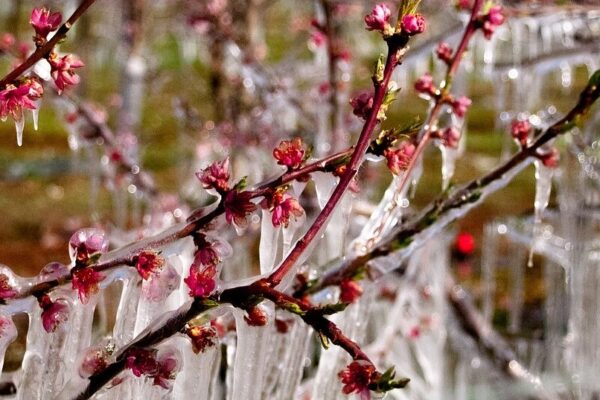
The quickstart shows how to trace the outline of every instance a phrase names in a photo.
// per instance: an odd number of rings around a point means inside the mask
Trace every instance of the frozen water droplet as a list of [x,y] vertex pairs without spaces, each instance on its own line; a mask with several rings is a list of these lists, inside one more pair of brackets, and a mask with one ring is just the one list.
[[33,72],[40,78],[45,81],[47,81],[51,80],[51,67],[49,63],[46,59],[42,59],[36,63],[33,68]]
[[37,131],[38,129],[39,108],[36,105],[36,108],[32,110],[32,117],[34,128],[35,131]]
[[25,122],[23,117],[19,118],[21,119],[15,120],[15,124],[17,137],[17,142],[18,146],[22,146],[23,137],[24,125]]
[[535,160],[535,169],[536,191],[534,205],[534,222],[532,234],[532,245],[529,252],[527,267],[533,267],[533,255],[539,235],[541,234],[542,220],[544,212],[547,207],[551,192],[554,169],[544,166],[540,160]]
[[259,249],[259,255],[260,269],[262,274],[269,272],[273,269],[278,251],[281,227],[274,227],[271,218],[271,214],[269,210],[263,208],[262,212],[261,231]]
[[442,157],[442,165],[441,169],[442,181],[442,190],[446,190],[455,171],[455,165],[459,150],[442,145],[441,144],[440,149]]

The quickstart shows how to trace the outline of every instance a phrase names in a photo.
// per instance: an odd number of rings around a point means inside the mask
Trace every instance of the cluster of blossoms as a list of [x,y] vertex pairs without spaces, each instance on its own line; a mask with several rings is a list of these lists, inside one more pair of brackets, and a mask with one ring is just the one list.
[[74,265],[71,271],[72,275],[72,288],[78,292],[81,303],[87,303],[90,296],[98,292],[98,283],[104,279],[104,275],[92,267],[88,265],[96,261],[108,248],[108,241],[105,236],[104,232],[97,229],[90,228],[88,229],[81,229],[72,236],[69,242],[69,252]]
[[447,147],[453,148],[457,148],[461,137],[461,133],[459,129],[454,126],[451,126],[444,129],[441,133],[440,138],[443,145]]
[[[514,120],[511,124],[510,129],[510,133],[513,138],[522,148],[526,148],[529,144],[530,140],[530,136],[533,131],[532,127],[528,120]],[[543,165],[550,168],[554,168],[558,166],[560,155],[559,151],[553,147],[547,149],[540,152],[536,153],[536,157],[543,163]]]
[[193,326],[187,328],[185,332],[190,339],[192,343],[192,348],[195,354],[203,353],[206,348],[213,346],[217,344],[217,335],[218,337],[217,329],[211,326],[206,327],[204,326]]
[[273,151],[273,156],[277,161],[278,164],[286,167],[290,170],[298,169],[306,159],[307,152],[304,148],[303,143],[301,138],[297,137],[289,141],[282,141]]
[[528,145],[529,140],[529,136],[532,130],[529,121],[525,120],[514,120],[511,124],[510,132],[512,137],[518,142],[520,146],[525,147]]
[[231,247],[226,242],[213,238],[207,238],[205,234],[197,234],[194,239],[197,249],[192,264],[189,269],[189,275],[184,280],[189,289],[190,296],[195,297],[208,297],[216,288],[216,281],[219,271],[217,267],[221,261],[231,255],[232,251]]
[[[440,92],[433,82],[433,76],[429,73],[425,73],[415,82],[414,87],[418,93],[423,95],[427,98],[432,98],[440,96]],[[461,96],[457,98],[451,95],[446,95],[442,100],[451,106],[454,113],[460,118],[464,118],[468,109],[472,103],[471,99],[465,96]]]
[[[379,31],[385,36],[390,36],[394,34],[396,30],[390,24],[391,11],[386,4],[381,3],[376,5],[372,10],[370,14],[366,15],[364,19],[366,25],[366,29],[372,31]],[[425,18],[420,14],[409,14],[402,16],[400,22],[400,27],[401,33],[410,36],[422,33],[424,32],[426,27]]]
[[339,298],[341,302],[346,303],[353,303],[357,301],[363,293],[363,289],[359,283],[355,280],[351,279],[345,279],[340,282],[339,288],[340,286],[340,294]]
[[348,394],[355,393],[359,395],[362,400],[370,399],[370,390],[369,388],[377,374],[375,367],[371,363],[364,361],[353,361],[343,370],[339,372],[338,376],[341,380],[343,384],[342,390],[344,394]]
[[373,96],[372,92],[368,91],[363,91],[354,97],[350,100],[350,104],[353,110],[353,114],[361,118],[366,120],[373,106]]
[[48,295],[42,295],[38,301],[39,304],[42,310],[41,318],[43,327],[46,332],[50,333],[55,331],[59,325],[68,320],[70,310],[69,303],[64,299],[60,298],[54,301],[52,301]]
[[251,213],[256,210],[256,205],[251,202],[252,197],[252,193],[238,190],[239,184],[234,188],[230,188],[230,177],[231,177],[228,158],[222,161],[218,161],[211,164],[206,168],[195,174],[205,189],[214,191],[224,197],[223,202],[226,220],[230,224],[234,224],[239,227],[245,227],[247,222],[246,217]]
[[168,390],[172,388],[173,381],[181,368],[181,356],[177,350],[169,348],[158,351],[154,349],[150,350],[146,349],[135,348],[128,351],[125,366],[137,377],[143,376],[152,379],[153,385],[160,386]]
[[296,220],[304,214],[304,210],[300,205],[297,199],[285,192],[286,188],[280,188],[275,190],[272,196],[266,198],[260,203],[263,208],[271,210],[272,214],[272,224],[276,227],[283,225],[284,227],[288,227],[291,216]]
[[399,175],[403,171],[407,169],[414,154],[416,149],[415,145],[409,141],[402,141],[398,147],[386,149],[384,152],[384,156],[386,157],[387,165],[391,172],[395,175]]
[[[45,57],[36,63],[31,74],[25,77],[5,84],[0,91],[0,119],[5,120],[10,116],[17,124],[18,144],[21,145],[21,135],[24,123],[23,114],[25,110],[36,110],[38,106],[36,102],[40,100],[44,94],[43,87],[41,81],[53,80],[60,95],[67,87],[79,84],[79,76],[75,73],[75,69],[83,67],[84,63],[72,54],[60,56],[52,49]],[[31,14],[30,23],[35,32],[33,39],[37,48],[41,48],[47,43],[49,35],[58,30],[62,21],[62,15],[58,12],[52,12],[45,8],[34,8]],[[16,41],[12,35],[4,34],[0,42],[0,51],[8,52]],[[27,46],[20,45],[16,56],[25,59],[29,50]]]
[[18,122],[23,120],[23,110],[34,110],[37,108],[35,102],[41,98],[43,94],[43,88],[38,79],[33,77],[12,84],[8,84],[4,89],[0,91],[0,117],[4,122],[9,115],[13,120]]
[[505,18],[502,12],[502,7],[497,5],[493,5],[490,9],[488,13],[481,17],[481,27],[483,31],[485,38],[489,40],[492,36],[496,29],[504,23]]
[[11,283],[9,279],[9,277],[4,274],[0,274],[0,299],[3,300],[11,299],[17,295],[17,292]]

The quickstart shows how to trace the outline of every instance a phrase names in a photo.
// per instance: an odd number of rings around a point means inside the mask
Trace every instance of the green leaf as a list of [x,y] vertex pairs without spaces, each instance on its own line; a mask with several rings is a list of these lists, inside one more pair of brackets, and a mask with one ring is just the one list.
[[305,313],[300,307],[300,306],[295,303],[291,302],[285,302],[281,304],[280,303],[280,307],[291,313],[301,316],[305,315]]
[[243,176],[236,184],[235,183],[234,190],[241,191],[247,186],[247,182],[248,176]]
[[342,311],[344,311],[348,304],[344,303],[335,303],[333,304],[328,304],[318,309],[318,311],[320,311],[322,315],[332,315]]
[[588,87],[595,86],[600,86],[600,69],[596,71],[595,71],[590,78],[587,85]]
[[419,5],[420,1],[421,0],[403,0],[401,5],[400,8],[400,12],[399,19],[400,19],[406,15],[413,14],[415,14]]
[[383,81],[384,75],[385,62],[385,58],[384,54],[380,54],[379,58],[378,58],[373,78],[376,83],[380,83]]
[[324,349],[328,349],[330,345],[330,342],[328,338],[321,332],[317,332],[317,334]]

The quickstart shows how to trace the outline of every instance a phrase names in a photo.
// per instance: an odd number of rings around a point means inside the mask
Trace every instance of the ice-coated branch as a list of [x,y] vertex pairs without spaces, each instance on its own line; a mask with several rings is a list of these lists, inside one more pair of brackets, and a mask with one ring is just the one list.
[[374,86],[373,103],[352,154],[344,172],[327,203],[305,234],[296,244],[286,258],[269,277],[269,281],[273,286],[277,286],[293,267],[301,255],[326,224],[328,219],[356,174],[371,141],[371,137],[379,119],[379,113],[385,96],[387,92],[392,73],[406,51],[408,42],[409,36],[401,34],[395,34],[386,40],[389,47],[381,80],[374,79]]
[[67,21],[61,25],[52,38],[39,47],[24,61],[12,70],[0,80],[0,87],[4,87],[14,81],[43,58],[48,56],[55,46],[57,44],[66,37],[67,34],[73,25],[87,10],[96,0],[83,0]]
[[186,323],[200,314],[209,310],[218,304],[208,299],[195,298],[193,302],[185,304],[181,307],[163,323],[155,327],[144,332],[137,338],[127,345],[120,349],[115,361],[98,373],[91,376],[87,387],[74,399],[81,400],[88,399],[105,385],[118,375],[124,368],[128,350],[136,348],[147,348],[155,345],[182,330]]
[[521,168],[532,158],[540,158],[539,150],[542,146],[558,136],[567,132],[579,123],[600,96],[600,69],[593,74],[588,83],[581,93],[577,104],[561,119],[540,133],[532,143],[523,147],[508,160],[482,177],[452,190],[444,194],[434,201],[419,214],[410,219],[395,229],[385,238],[369,253],[344,261],[341,265],[325,273],[309,290],[314,292],[331,285],[337,285],[344,279],[352,277],[371,260],[408,247],[415,236],[426,231],[438,230],[460,217],[459,213],[451,214],[466,206],[475,204],[482,199],[482,193],[487,190],[486,195],[504,186],[491,187],[493,184],[502,180],[512,172]]
[[479,19],[479,14],[483,4],[483,0],[475,0],[472,7],[470,19],[465,28],[458,46],[448,65],[444,81],[442,83],[441,91],[434,96],[433,105],[423,125],[423,129],[417,138],[417,146],[409,161],[404,174],[399,184],[398,191],[402,191],[410,180],[411,173],[415,167],[421,155],[431,140],[432,133],[437,127],[437,118],[448,98],[452,84],[453,79],[460,64],[471,39],[478,27]]
[[[123,249],[117,249],[110,253],[105,254],[101,259],[92,263],[86,267],[100,272],[123,266],[132,267],[135,263],[135,257],[143,250],[159,248],[191,235],[205,227],[225,212],[222,200],[209,206],[194,210],[185,224],[178,226],[137,243],[129,244],[127,254],[123,256]],[[352,151],[352,148],[314,161],[294,170],[287,171],[276,178],[257,184],[253,189],[249,189],[251,198],[257,198],[263,196],[273,189],[299,179],[304,179],[314,172],[320,171],[329,172],[346,163]],[[12,298],[2,301],[6,303],[32,296],[38,298],[56,287],[70,283],[73,278],[69,272],[51,279],[18,289]],[[90,109],[84,103],[77,103],[80,112],[95,128],[99,130],[98,134],[107,139],[113,144],[112,133],[106,125],[97,121]],[[142,186],[148,188],[151,186]]]
[[345,335],[335,324],[325,317],[331,310],[310,305],[271,287],[267,281],[260,280],[251,284],[227,289],[221,293],[209,298],[195,298],[193,302],[185,304],[167,318],[158,318],[164,322],[153,327],[131,342],[120,349],[114,362],[110,363],[103,369],[90,377],[88,385],[75,399],[80,400],[88,399],[125,369],[125,358],[130,350],[141,348],[150,348],[181,331],[189,321],[220,304],[230,304],[243,310],[249,311],[265,299],[269,300],[280,308],[296,314],[319,334],[322,339],[342,348],[355,360],[373,364],[358,344]]

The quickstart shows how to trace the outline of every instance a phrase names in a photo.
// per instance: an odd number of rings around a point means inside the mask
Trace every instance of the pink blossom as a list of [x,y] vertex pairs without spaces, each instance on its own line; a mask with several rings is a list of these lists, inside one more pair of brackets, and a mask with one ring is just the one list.
[[8,51],[15,43],[15,37],[10,33],[6,32],[0,35],[0,51]]
[[445,129],[442,133],[442,143],[447,147],[455,148],[457,147],[461,137],[461,132],[454,125]]
[[384,151],[384,155],[387,160],[387,165],[391,172],[396,175],[407,168],[413,156],[415,151],[415,147],[411,142],[405,141],[396,149],[388,149]]
[[342,390],[344,394],[356,393],[360,395],[362,400],[370,398],[369,386],[372,382],[376,369],[372,364],[366,361],[353,361],[343,370],[339,372],[338,376],[344,385]]
[[321,31],[320,30],[316,30],[310,33],[310,41],[316,48],[323,46],[327,40],[327,36]]
[[103,231],[95,228],[88,228],[84,229],[81,229],[71,236],[69,243],[69,251],[72,261],[74,261],[78,264],[85,265],[98,255],[107,251],[109,243]]
[[296,169],[301,166],[304,159],[305,153],[303,143],[301,138],[297,137],[292,140],[288,141],[282,141],[273,151],[273,157],[277,160],[278,164],[288,167],[288,169]]
[[45,39],[50,32],[57,30],[60,25],[62,20],[62,16],[60,12],[56,12],[52,13],[44,7],[40,8],[34,8],[31,14],[30,23],[33,27],[35,31],[37,36]]
[[292,216],[296,219],[303,215],[304,211],[297,200],[289,194],[278,191],[273,195],[272,202],[273,206],[272,215],[272,222],[275,227],[282,225],[286,228],[289,224],[289,221]]
[[356,96],[349,101],[353,109],[353,114],[366,120],[373,106],[373,96],[371,92],[365,91]]
[[78,84],[80,80],[79,76],[73,70],[84,66],[83,62],[71,54],[60,57],[55,55],[50,57],[49,60],[51,67],[51,75],[57,87],[59,95],[63,90],[69,86],[73,86]]
[[421,330],[419,326],[417,324],[410,329],[408,333],[408,337],[412,339],[416,339],[420,337],[421,335]]
[[164,301],[173,291],[179,287],[181,278],[178,272],[170,263],[166,263],[156,274],[152,275],[148,281],[142,286],[142,291],[145,298],[152,302],[156,302],[156,303]]
[[482,28],[484,35],[486,39],[490,39],[495,31],[496,28],[504,23],[505,18],[502,12],[503,10],[501,6],[496,5],[490,8],[489,12],[483,18],[483,23]]
[[23,84],[18,87],[9,83],[4,90],[0,91],[0,119],[5,120],[9,115],[16,121],[20,121],[23,117],[23,110],[26,109],[35,110],[36,106],[31,96],[31,88],[28,84]]
[[463,118],[465,115],[467,110],[471,104],[473,102],[469,98],[465,96],[462,96],[457,99],[456,99],[451,103],[454,113],[459,117]]
[[10,341],[11,339],[16,337],[18,333],[15,324],[10,316],[0,315],[0,339],[4,341]]
[[429,95],[435,95],[436,88],[433,84],[433,76],[429,73],[425,73],[415,82],[414,87],[417,92]]
[[243,318],[249,326],[263,326],[267,324],[268,320],[267,314],[259,306],[250,307],[247,311],[247,315]]
[[497,5],[491,7],[487,15],[487,17],[488,21],[494,25],[498,26],[503,24],[505,20],[505,16],[503,14],[503,10],[501,6]]
[[136,377],[139,377],[143,375],[154,376],[158,373],[159,367],[156,357],[157,351],[137,348],[128,350],[125,365],[126,368],[131,370]]
[[440,42],[437,47],[436,50],[436,54],[438,58],[448,64],[451,63],[453,51],[449,44],[444,42]]
[[157,372],[153,377],[153,385],[160,386],[168,391],[172,388],[173,382],[177,374],[181,368],[181,356],[180,352],[174,349],[169,348],[167,349],[161,349],[157,355],[157,360],[158,368]]
[[424,32],[426,27],[425,18],[420,14],[409,14],[402,17],[401,26],[402,32],[408,35],[414,35],[419,34]]
[[513,138],[519,142],[521,146],[526,146],[528,142],[530,131],[531,133],[531,127],[530,123],[526,120],[520,121],[516,120],[511,123],[511,134]]
[[346,303],[353,303],[361,297],[363,290],[360,284],[354,280],[350,279],[344,279],[340,284],[340,301]]
[[373,9],[370,14],[365,16],[364,20],[366,25],[366,29],[370,31],[375,30],[379,31],[384,32],[389,25],[389,21],[391,14],[390,10],[386,4],[381,3],[376,5]]
[[472,5],[472,0],[458,0],[456,4],[457,8],[459,9],[466,10],[471,9]]
[[214,189],[221,193],[229,190],[229,181],[230,177],[229,162],[229,158],[224,159],[226,160],[214,162],[200,172],[196,173],[197,178],[199,179],[205,189]]
[[212,327],[195,326],[187,328],[186,333],[192,343],[192,348],[195,354],[203,353],[206,348],[213,346],[217,343],[217,330],[211,326]]
[[49,333],[54,332],[60,324],[68,320],[69,314],[69,306],[67,301],[63,299],[58,299],[53,302],[48,295],[43,295],[39,300],[39,304],[42,309],[41,319],[44,330]]
[[11,284],[8,276],[4,274],[0,273],[0,300],[6,300],[12,298],[16,296],[18,292],[17,291]]
[[105,369],[108,364],[108,353],[105,346],[101,345],[92,346],[84,350],[83,357],[80,364],[79,373],[82,378],[87,378]]
[[543,154],[538,155],[538,157],[542,162],[545,167],[551,168],[555,168],[559,165],[560,157],[560,152],[555,148],[551,148],[550,150]]
[[247,223],[246,216],[256,210],[256,205],[250,201],[252,197],[252,193],[247,191],[239,192],[236,190],[232,190],[227,193],[224,201],[225,215],[226,221],[230,224],[234,224],[239,227],[245,227]]
[[193,297],[207,297],[216,289],[216,281],[217,269],[215,265],[209,265],[207,266],[193,263],[190,267],[189,272],[189,276],[184,279],[185,282],[189,289],[189,295]]
[[72,269],[72,289],[77,290],[81,303],[86,304],[89,299],[90,295],[96,294],[99,290],[98,283],[105,278],[102,274],[91,267],[76,267]]
[[165,263],[165,259],[157,253],[151,250],[146,250],[139,253],[136,263],[136,268],[142,279],[147,280],[153,275],[156,275],[161,270]]

